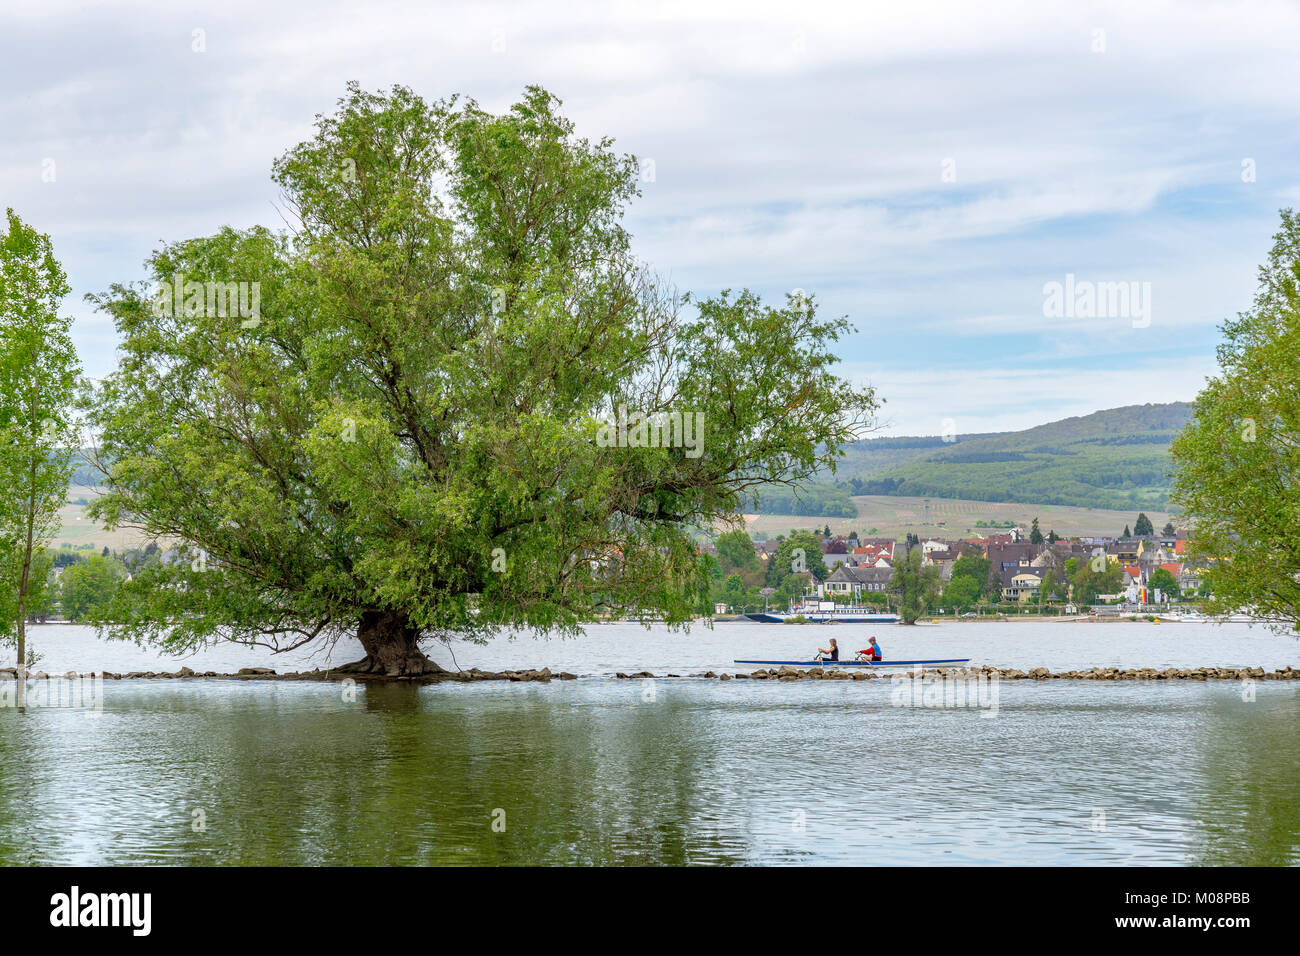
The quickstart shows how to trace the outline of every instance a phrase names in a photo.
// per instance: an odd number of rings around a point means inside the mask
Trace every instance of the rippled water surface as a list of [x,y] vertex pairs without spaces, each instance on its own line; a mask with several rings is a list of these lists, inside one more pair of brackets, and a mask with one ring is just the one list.
[[[685,679],[647,683],[594,676],[573,682],[361,687],[352,700],[339,685],[295,682],[106,681],[102,713],[72,708],[0,708],[0,863],[384,864],[389,863],[696,863],[1295,864],[1300,862],[1300,685],[1293,683],[1004,682],[971,707],[912,706],[891,681],[782,683]],[[956,651],[1000,666],[1297,665],[1296,642],[1257,629],[1227,626],[1018,624],[876,629],[888,653],[947,656]],[[690,674],[725,667],[732,656],[787,656],[833,629],[730,625],[684,637],[615,624],[574,642],[510,642],[456,650],[461,666],[520,667],[540,664],[598,675],[621,669]],[[79,629],[50,627],[35,634],[47,670],[177,668],[128,645],[105,645]],[[225,649],[189,666],[221,670],[266,659],[248,649]]]
[[[628,623],[591,626],[580,638],[543,640],[527,636],[497,639],[486,645],[433,645],[427,652],[444,667],[497,669],[543,667],[590,676],[648,670],[656,673],[700,674],[710,670],[738,670],[730,663],[736,659],[809,659],[834,636],[847,653],[865,646],[873,633],[889,658],[970,658],[977,664],[1024,668],[1044,665],[1056,671],[1104,666],[1138,667],[1261,666],[1271,670],[1286,666],[1300,667],[1300,641],[1252,625],[1038,622],[1025,620],[1002,623],[951,622],[924,627],[845,625],[775,625],[720,623],[711,628],[696,626],[686,633]],[[182,658],[165,657],[129,643],[101,641],[89,627],[49,625],[33,629],[33,644],[42,657],[37,667],[56,673],[72,670],[145,671],[178,669],[184,665],[200,671],[230,672],[244,666],[271,666],[282,672],[328,667],[364,657],[360,644],[348,639],[331,648],[306,647],[278,656],[263,648],[222,644]]]

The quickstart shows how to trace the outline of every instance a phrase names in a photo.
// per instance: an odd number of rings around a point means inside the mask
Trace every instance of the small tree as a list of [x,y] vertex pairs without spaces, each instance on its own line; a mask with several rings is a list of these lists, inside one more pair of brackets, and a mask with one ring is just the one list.
[[974,605],[979,599],[982,588],[982,583],[973,577],[954,575],[942,591],[941,604],[946,607],[960,607]]
[[780,545],[776,553],[769,561],[766,576],[766,582],[770,587],[780,588],[785,580],[792,575],[799,575],[810,572],[818,581],[824,580],[829,575],[820,546],[820,540],[811,532],[804,531],[794,533]]
[[738,570],[758,570],[760,563],[753,542],[749,535],[743,530],[734,530],[720,534],[715,544],[719,565],[723,575]]
[[6,611],[0,623],[0,637],[17,641],[18,707],[24,706],[27,657],[27,622],[34,594],[38,599],[45,586],[43,552],[60,525],[59,510],[66,496],[77,438],[71,415],[80,370],[69,333],[71,318],[59,316],[60,301],[70,292],[64,272],[54,256],[50,238],[29,227],[11,209],[7,211],[7,231],[0,238],[0,490],[0,603]]
[[1106,561],[1099,570],[1094,568],[1094,561],[1090,560],[1081,563],[1075,572],[1071,582],[1074,588],[1075,601],[1080,604],[1093,604],[1099,594],[1113,594],[1121,589],[1124,578],[1123,571],[1118,563]]
[[61,576],[59,584],[59,602],[64,616],[70,621],[79,622],[98,617],[104,617],[127,573],[119,560],[95,555],[86,561],[67,568]]
[[1170,571],[1162,567],[1155,570],[1148,581],[1148,590],[1153,591],[1157,589],[1163,594],[1175,599],[1179,596],[1179,586],[1177,580]]
[[1033,517],[1030,538],[1030,542],[1035,545],[1041,545],[1044,541],[1044,537],[1040,530],[1038,517]]
[[904,624],[913,624],[939,596],[942,582],[937,567],[924,565],[922,552],[919,547],[907,547],[895,568],[890,587],[899,597],[899,614]]
[[1058,577],[1057,572],[1053,569],[1049,569],[1045,573],[1041,582],[1039,590],[1039,604],[1050,601],[1058,585]]
[[1134,534],[1139,537],[1148,537],[1154,534],[1154,528],[1152,522],[1145,513],[1140,513],[1134,527]]

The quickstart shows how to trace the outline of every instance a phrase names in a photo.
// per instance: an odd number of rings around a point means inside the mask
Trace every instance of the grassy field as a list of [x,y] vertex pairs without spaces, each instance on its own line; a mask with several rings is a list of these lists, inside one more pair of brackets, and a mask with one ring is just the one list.
[[[1139,511],[1118,511],[1067,506],[979,501],[960,499],[881,496],[870,495],[851,498],[859,512],[855,519],[777,515],[745,515],[746,525],[751,533],[760,531],[770,535],[785,534],[792,530],[830,527],[833,533],[842,534],[855,530],[862,534],[900,537],[910,532],[946,537],[966,537],[989,534],[1004,529],[975,527],[978,521],[1014,521],[1027,529],[1035,515],[1039,518],[1040,528],[1045,535],[1053,528],[1060,536],[1119,535],[1127,524],[1131,530]],[[1171,517],[1167,513],[1147,511],[1148,516],[1158,532]]]
[[[1013,521],[1027,528],[1036,515],[1044,535],[1054,529],[1060,536],[1091,535],[1119,535],[1125,526],[1133,528],[1138,511],[1118,511],[1067,506],[989,502],[960,499],[883,496],[853,496],[852,500],[860,515],[854,519],[788,515],[745,515],[746,527],[751,533],[762,532],[769,536],[788,533],[793,529],[830,528],[836,535],[855,530],[862,534],[901,537],[910,532],[946,537],[968,537],[988,534],[1006,529],[976,527],[976,521]],[[106,546],[114,550],[142,546],[146,541],[138,532],[128,529],[108,532],[85,517],[85,507],[75,501],[93,498],[96,490],[78,487],[71,489],[68,502],[61,510],[62,529],[54,539],[54,545],[92,545],[98,550]],[[1146,512],[1158,532],[1171,517],[1161,512]]]
[[76,502],[93,499],[99,490],[82,486],[73,486],[69,491],[68,500],[60,510],[61,530],[53,539],[54,548],[64,544],[74,547],[81,545],[93,545],[97,551],[106,546],[114,550],[140,546],[146,542],[143,536],[130,528],[109,532],[85,516],[85,505]]

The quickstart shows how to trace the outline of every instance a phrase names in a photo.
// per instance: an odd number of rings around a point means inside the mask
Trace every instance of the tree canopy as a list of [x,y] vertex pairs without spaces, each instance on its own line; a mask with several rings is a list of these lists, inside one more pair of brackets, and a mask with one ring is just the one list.
[[719,565],[722,572],[727,575],[736,570],[757,571],[761,565],[751,537],[744,530],[733,530],[720,534],[715,543]]
[[1300,630],[1300,399],[1300,218],[1290,208],[1281,212],[1281,224],[1266,262],[1259,269],[1259,287],[1250,308],[1224,323],[1218,353],[1219,371],[1198,395],[1191,420],[1170,449],[1176,468],[1173,497],[1188,516],[1192,555],[1209,564],[1203,581],[1213,595],[1206,608],[1218,612],[1247,609],[1279,625]]
[[0,236],[0,490],[0,639],[14,639],[18,650],[20,708],[24,698],[23,668],[26,663],[26,621],[29,615],[46,611],[49,564],[44,557],[44,548],[59,526],[59,509],[65,500],[77,436],[72,414],[80,370],[69,332],[71,317],[58,315],[61,302],[70,290],[64,272],[54,255],[51,239],[28,226],[9,208],[6,229]]
[[679,297],[633,257],[621,217],[638,190],[637,161],[577,135],[553,96],[535,86],[499,116],[459,98],[430,103],[405,87],[371,94],[353,85],[311,137],[282,156],[273,169],[294,229],[231,229],[166,245],[149,257],[147,282],[117,284],[95,301],[114,318],[123,340],[121,363],[96,392],[90,410],[108,490],[91,511],[104,522],[183,542],[186,560],[143,569],[117,591],[108,632],[181,650],[222,637],[280,648],[355,633],[368,654],[357,670],[414,675],[434,668],[417,646],[427,637],[479,639],[519,626],[566,633],[607,606],[655,610],[672,624],[690,619],[708,582],[690,531],[737,513],[763,489],[804,483],[870,426],[877,404],[874,392],[835,377],[833,343],[850,328],[845,318],[823,319],[810,296],[768,306],[750,291]]

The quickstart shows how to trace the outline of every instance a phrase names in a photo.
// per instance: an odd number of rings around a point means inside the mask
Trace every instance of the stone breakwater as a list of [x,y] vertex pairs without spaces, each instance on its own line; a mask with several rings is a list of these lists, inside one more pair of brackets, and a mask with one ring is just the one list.
[[[1300,671],[1288,667],[1267,673],[1263,668],[1226,668],[1162,669],[1148,668],[1122,669],[1115,667],[1060,672],[1054,673],[1044,667],[1023,670],[986,666],[979,668],[926,669],[925,673],[931,675],[942,673],[945,677],[962,679],[1039,680],[1098,680],[1107,681],[1130,680],[1146,681],[1167,680],[1300,680]],[[786,665],[775,669],[766,669],[732,674],[708,672],[700,676],[722,680],[775,680],[779,681],[812,680],[862,681],[914,674],[914,669],[900,669],[889,672],[861,669],[849,670],[831,667],[801,668]],[[626,679],[649,679],[657,676],[649,672],[619,673],[615,677]],[[667,678],[680,675],[668,674]]]
[[[243,668],[235,673],[198,672],[183,666],[178,672],[136,672],[120,673],[108,672],[48,674],[36,671],[28,671],[27,680],[97,678],[105,680],[170,679],[261,680],[369,681],[405,681],[423,683],[464,683],[480,681],[543,682],[554,680],[576,680],[578,675],[565,672],[552,673],[548,667],[538,670],[510,670],[499,672],[482,671],[476,668],[463,671],[449,671],[402,678],[394,678],[381,675],[341,672],[334,670],[318,670],[280,674],[271,668],[255,667]],[[16,680],[17,674],[14,668],[0,668],[0,680]]]
[[[55,674],[29,670],[27,680],[96,678],[112,680],[162,679],[356,681],[399,681],[423,683],[465,683],[482,681],[547,682],[554,680],[576,680],[579,676],[568,672],[551,672],[549,668],[492,672],[473,669],[398,678],[324,670],[279,674],[273,668],[245,667],[234,673],[198,672],[184,666],[177,672],[71,672]],[[923,673],[961,679],[1147,681],[1172,680],[1300,680],[1300,671],[1289,666],[1269,673],[1262,668],[1146,668],[1124,669],[1115,667],[1053,672],[1043,666],[1026,670],[986,666],[978,668],[926,669]],[[866,681],[917,673],[912,668],[889,671],[825,667],[804,669],[788,666],[731,674],[709,671],[703,674],[655,674],[648,671],[614,674],[617,679],[650,679],[696,677],[723,680],[807,680]],[[15,668],[0,668],[0,680],[17,680]]]

